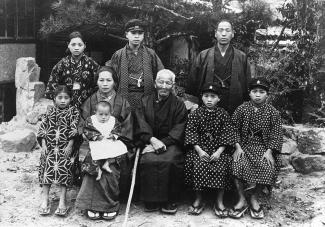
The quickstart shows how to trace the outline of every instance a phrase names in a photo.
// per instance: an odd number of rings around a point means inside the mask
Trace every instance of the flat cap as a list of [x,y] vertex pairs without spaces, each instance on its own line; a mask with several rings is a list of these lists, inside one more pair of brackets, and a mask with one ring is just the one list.
[[201,94],[202,92],[202,94],[206,92],[209,92],[214,93],[218,95],[221,94],[223,88],[221,88],[218,84],[214,83],[207,83],[203,86],[202,90]]
[[257,87],[259,87],[265,89],[267,91],[269,91],[270,85],[269,81],[266,78],[262,77],[258,77],[256,78],[252,78],[249,84],[249,90],[251,90]]
[[145,27],[145,23],[142,20],[138,19],[133,19],[129,21],[125,24],[125,30],[126,32],[131,31],[142,31],[142,32],[144,31],[146,26]]

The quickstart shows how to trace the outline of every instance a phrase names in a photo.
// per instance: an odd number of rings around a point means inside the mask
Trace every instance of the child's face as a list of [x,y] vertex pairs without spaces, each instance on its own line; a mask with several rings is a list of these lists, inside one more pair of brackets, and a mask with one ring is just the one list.
[[110,117],[111,113],[110,115],[110,108],[107,106],[99,106],[97,107],[96,116],[98,121],[102,123],[104,123],[108,121]]
[[129,31],[127,32],[126,33],[126,37],[129,41],[129,44],[132,45],[137,46],[141,44],[144,39],[144,32],[142,31]]
[[202,96],[202,100],[205,106],[209,108],[214,108],[220,100],[219,96],[217,94],[210,92],[204,92]]
[[55,97],[55,102],[56,106],[60,107],[58,108],[63,108],[67,107],[70,103],[71,99],[69,95],[66,93],[62,93],[64,92],[60,93]]
[[262,88],[256,87],[257,88],[253,88],[250,92],[249,95],[251,99],[255,104],[259,105],[265,103],[268,96],[268,95],[267,91]]

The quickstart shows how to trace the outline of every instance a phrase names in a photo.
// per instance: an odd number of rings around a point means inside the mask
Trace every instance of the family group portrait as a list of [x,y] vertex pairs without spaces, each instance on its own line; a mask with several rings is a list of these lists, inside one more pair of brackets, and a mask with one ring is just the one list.
[[0,226],[120,226],[124,227],[175,226],[251,226],[280,227],[285,226],[320,227],[325,225],[325,1],[316,0],[74,0],[0,0]]

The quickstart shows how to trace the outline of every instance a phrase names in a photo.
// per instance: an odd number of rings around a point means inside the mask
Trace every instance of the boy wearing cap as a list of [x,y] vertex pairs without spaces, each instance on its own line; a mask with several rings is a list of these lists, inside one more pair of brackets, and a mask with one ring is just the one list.
[[267,100],[270,84],[265,78],[261,77],[252,79],[249,85],[249,95],[251,100],[240,105],[233,114],[232,121],[236,129],[237,138],[236,149],[234,154],[233,173],[236,178],[235,182],[239,193],[239,201],[229,213],[230,217],[238,218],[242,217],[245,211],[248,207],[245,200],[242,182],[248,187],[244,191],[250,191],[249,203],[250,207],[250,214],[252,218],[260,219],[264,217],[264,213],[257,199],[257,194],[266,186],[270,189],[275,183],[280,166],[279,153],[282,147],[282,137],[281,118],[277,110],[272,106],[266,102]]
[[232,158],[229,150],[235,143],[235,135],[233,127],[227,111],[217,105],[220,100],[219,95],[222,89],[215,84],[209,83],[202,88],[202,99],[203,105],[191,113],[189,117],[185,133],[185,145],[188,147],[185,160],[185,183],[195,191],[196,196],[195,200],[189,208],[189,213],[195,215],[199,215],[204,208],[203,193],[206,189],[217,189],[216,200],[214,204],[214,211],[217,217],[222,218],[226,217],[228,213],[224,205],[223,200],[224,190],[229,188],[231,181],[231,164]]
[[135,110],[140,104],[141,95],[148,95],[154,91],[154,84],[155,76],[159,70],[163,69],[164,67],[161,61],[155,52],[155,51],[143,45],[145,26],[142,20],[136,19],[132,19],[125,24],[125,35],[128,40],[127,45],[113,54],[111,60],[105,64],[111,64],[117,73],[119,79],[117,92],[126,98],[131,106],[132,110]]

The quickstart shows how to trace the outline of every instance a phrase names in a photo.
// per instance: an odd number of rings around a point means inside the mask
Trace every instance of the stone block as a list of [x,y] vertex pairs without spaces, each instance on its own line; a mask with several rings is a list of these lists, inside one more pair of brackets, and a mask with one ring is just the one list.
[[36,137],[35,133],[31,130],[25,129],[21,130],[17,130],[4,134],[0,136],[0,140],[2,144],[2,147],[3,151],[8,152],[31,152],[36,142]]
[[290,161],[291,164],[295,170],[296,171],[300,173],[307,174],[312,173],[310,172],[324,171],[325,169],[325,157],[321,155],[313,155],[297,153],[293,155],[292,154]]
[[29,89],[30,83],[31,82],[35,82],[39,81],[40,72],[40,68],[36,63],[35,58],[29,57],[21,57],[23,58],[18,58],[16,62],[15,82],[16,89],[17,88]]
[[293,139],[287,138],[285,136],[281,152],[281,154],[288,154],[288,155],[292,154],[297,151],[298,151],[297,145],[296,141],[292,140]]
[[37,123],[40,119],[41,115],[46,113],[48,106],[53,105],[54,105],[52,100],[47,99],[43,98],[42,98],[37,102],[36,102],[31,111],[27,113],[26,121],[31,124],[37,124]]
[[44,95],[45,89],[45,84],[42,82],[31,82],[29,87],[28,89],[18,88],[17,87],[16,96],[16,114],[18,118],[25,118],[28,113],[31,112],[36,102],[40,100]]
[[298,125],[294,126],[284,126],[285,130],[288,131],[292,132],[292,133],[296,139],[297,143],[297,147],[300,152],[304,154],[321,154],[325,153],[325,129],[323,128],[317,128],[309,127],[302,125]]

